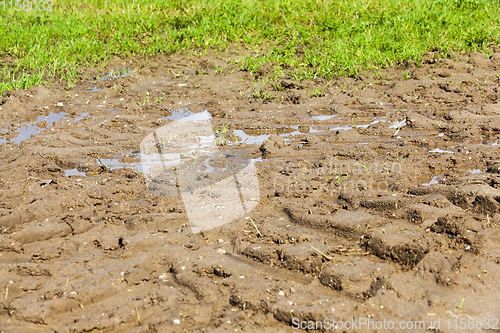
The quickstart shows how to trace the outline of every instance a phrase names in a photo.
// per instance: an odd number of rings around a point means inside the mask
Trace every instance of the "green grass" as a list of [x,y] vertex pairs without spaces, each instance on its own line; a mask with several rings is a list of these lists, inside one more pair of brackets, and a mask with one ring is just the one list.
[[211,47],[223,52],[228,47],[234,49],[244,44],[252,53],[240,63],[242,69],[256,71],[263,63],[273,62],[276,76],[288,71],[297,80],[320,77],[327,78],[338,75],[356,76],[361,69],[380,68],[411,58],[418,62],[428,50],[440,51],[443,56],[451,50],[461,51],[480,50],[488,52],[492,44],[500,44],[500,2],[496,0],[341,0],[337,1],[287,0],[174,0],[166,1],[154,0],[80,1],[56,0],[52,12],[26,12],[0,8],[0,94],[11,89],[25,88],[54,79],[61,80],[71,88],[81,75],[81,68],[105,63],[114,55],[143,57],[160,53],[170,53],[188,49],[204,50]]

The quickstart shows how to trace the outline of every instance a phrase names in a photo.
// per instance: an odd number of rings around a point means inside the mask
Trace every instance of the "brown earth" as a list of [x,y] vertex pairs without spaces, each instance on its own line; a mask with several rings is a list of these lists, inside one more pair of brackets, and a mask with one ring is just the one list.
[[[341,77],[328,82],[322,79],[299,82],[284,77],[273,84],[257,81],[269,75],[269,66],[255,73],[244,72],[229,62],[230,54],[193,57],[186,55],[153,58],[138,72],[97,82],[83,82],[70,93],[56,85],[9,92],[0,101],[0,315],[1,332],[132,332],[249,331],[282,332],[294,331],[293,317],[302,320],[369,318],[374,321],[425,321],[427,327],[413,331],[456,332],[454,319],[488,319],[490,327],[499,332],[500,264],[500,161],[498,140],[500,135],[500,49],[490,58],[478,53],[437,60],[430,53],[419,68],[409,61],[397,68],[364,73],[357,79]],[[249,150],[257,161],[261,203],[246,216],[214,229],[192,234],[181,198],[156,195],[148,190],[142,173],[133,167],[139,163],[139,145],[147,134],[188,112],[209,111],[215,129],[230,122],[226,148]],[[115,69],[135,64],[116,60]],[[266,100],[252,96],[255,90],[263,90],[261,97],[272,96]],[[440,329],[430,327],[439,317]],[[216,65],[225,71],[215,74]],[[467,332],[481,331],[467,326]],[[385,329],[358,329],[362,332]]]

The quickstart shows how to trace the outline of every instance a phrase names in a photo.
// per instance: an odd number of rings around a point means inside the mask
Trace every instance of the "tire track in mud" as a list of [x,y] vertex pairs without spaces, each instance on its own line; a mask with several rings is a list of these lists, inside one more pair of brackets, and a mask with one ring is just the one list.
[[[180,78],[145,78],[139,74],[101,83],[102,91],[90,91],[84,86],[69,97],[58,90],[31,92],[37,102],[20,109],[23,94],[14,91],[2,106],[10,123],[0,150],[0,327],[7,332],[157,331],[163,332],[201,329],[208,332],[222,329],[290,331],[293,318],[316,321],[331,318],[343,321],[368,316],[381,320],[429,320],[429,313],[444,319],[454,316],[489,317],[497,315],[500,257],[500,187],[498,149],[500,107],[497,103],[500,65],[497,52],[490,60],[474,53],[469,60],[433,60],[419,68],[388,69],[385,82],[366,72],[357,80],[339,77],[325,89],[325,96],[309,97],[308,92],[327,83],[320,80],[300,83],[284,79],[279,84],[260,87],[277,96],[270,104],[251,98],[253,77],[243,72]],[[181,198],[153,195],[141,174],[139,143],[147,134],[186,114],[205,110],[211,114],[214,129],[228,125],[233,134],[227,137],[225,148],[248,149],[256,162],[261,196],[260,205],[246,216],[221,227],[192,234]],[[22,122],[30,123],[34,113],[63,111],[68,114],[19,144],[12,142]],[[143,102],[146,91],[160,102]],[[403,70],[410,73],[411,80],[399,80]],[[176,68],[175,59],[161,66]],[[19,108],[17,116],[8,108]],[[456,309],[464,297],[462,311]]]

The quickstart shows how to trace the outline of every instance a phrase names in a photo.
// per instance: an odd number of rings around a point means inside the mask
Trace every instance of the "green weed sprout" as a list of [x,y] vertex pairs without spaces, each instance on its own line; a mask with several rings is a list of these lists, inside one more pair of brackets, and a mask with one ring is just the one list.
[[227,140],[226,136],[229,130],[230,123],[228,122],[224,124],[222,129],[217,129],[215,132],[217,136],[216,141],[217,144],[222,146],[226,144]]
[[463,298],[460,303],[458,307],[458,310],[461,311],[462,310],[462,306],[465,299],[466,298]]
[[257,99],[262,99],[264,103],[265,102],[268,102],[276,98],[276,95],[273,95],[263,90],[256,90],[252,93],[252,97],[253,97]]
[[170,133],[169,139],[168,142],[169,144],[172,140],[173,139],[174,139],[176,135],[174,133]]
[[100,165],[104,167],[106,169],[107,169],[108,172],[111,172],[111,168],[110,167],[105,165],[100,159],[101,158],[97,158],[98,162],[99,160]]
[[317,88],[316,88],[312,95],[312,96],[317,97],[323,97],[324,95],[324,88],[320,87],[319,87]]
[[200,155],[199,156],[198,152],[197,152],[192,155],[194,155],[193,164],[192,163],[193,167],[195,167],[196,163],[197,160]]
[[336,180],[340,183],[342,183],[343,180],[340,174],[336,174]]
[[155,101],[156,103],[160,103],[164,100],[163,96],[165,95],[165,93],[161,93],[156,99],[155,97]]

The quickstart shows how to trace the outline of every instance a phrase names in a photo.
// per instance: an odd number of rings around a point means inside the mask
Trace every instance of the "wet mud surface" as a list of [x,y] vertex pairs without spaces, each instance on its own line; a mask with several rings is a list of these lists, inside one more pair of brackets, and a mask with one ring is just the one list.
[[[500,136],[500,50],[489,59],[482,54],[456,55],[455,59],[435,60],[430,54],[419,69],[409,62],[400,68],[362,74],[359,79],[345,78],[296,82],[286,77],[274,84],[258,84],[271,70],[263,67],[256,73],[243,72],[226,60],[232,55],[192,58],[181,56],[154,59],[138,72],[125,71],[93,82],[84,82],[70,93],[56,87],[11,92],[0,101],[0,325],[4,332],[117,332],[246,331],[293,332],[293,318],[308,320],[368,318],[398,322],[424,320],[428,326],[421,331],[454,332],[443,324],[453,318],[498,318],[500,285],[500,160],[498,140]],[[140,144],[147,135],[173,121],[208,111],[221,149],[247,150],[256,166],[261,201],[251,212],[219,227],[193,234],[182,199],[148,190]],[[441,329],[429,328],[430,319],[441,318]],[[221,74],[213,68],[226,68]]]

